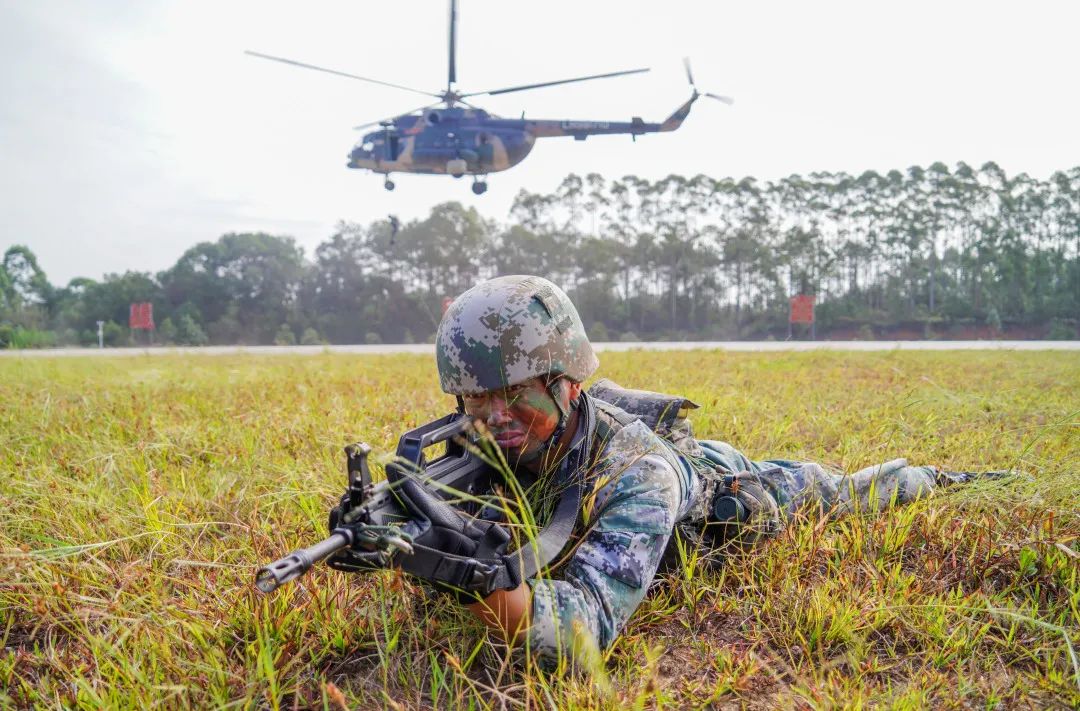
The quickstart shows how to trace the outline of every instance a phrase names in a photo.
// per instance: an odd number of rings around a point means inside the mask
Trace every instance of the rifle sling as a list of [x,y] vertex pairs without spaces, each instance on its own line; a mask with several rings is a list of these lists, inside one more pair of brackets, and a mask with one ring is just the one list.
[[579,410],[581,420],[563,464],[560,468],[556,486],[562,487],[563,491],[549,522],[539,533],[534,542],[529,542],[510,555],[521,560],[522,580],[533,577],[551,564],[560,554],[572,535],[580,513],[586,476],[582,466],[587,462],[589,446],[595,434],[596,424],[595,412],[588,396],[582,393]]

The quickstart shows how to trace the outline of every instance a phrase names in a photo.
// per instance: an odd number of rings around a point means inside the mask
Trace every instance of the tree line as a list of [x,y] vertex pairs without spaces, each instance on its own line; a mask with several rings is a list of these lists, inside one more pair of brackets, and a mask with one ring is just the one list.
[[17,245],[6,250],[0,270],[0,345],[19,347],[97,343],[96,320],[105,321],[105,341],[112,346],[146,341],[126,328],[129,303],[152,301],[157,324],[156,342],[184,344],[244,344],[421,342],[432,339],[446,298],[498,273],[544,274],[569,291],[594,340],[785,338],[789,298],[796,294],[815,295],[818,337],[964,337],[1009,334],[1030,337],[1075,338],[1080,312],[1080,167],[1055,173],[1047,180],[1008,174],[992,162],[979,167],[936,163],[903,171],[794,175],[775,181],[673,175],[660,180],[568,175],[553,193],[520,192],[505,223],[453,202],[436,205],[427,217],[398,226],[387,219],[366,225],[344,222],[308,256],[291,237],[258,233],[228,234],[188,249],[172,267],[157,273],[130,271],[96,280],[78,277],[62,288],[51,285],[31,250]]

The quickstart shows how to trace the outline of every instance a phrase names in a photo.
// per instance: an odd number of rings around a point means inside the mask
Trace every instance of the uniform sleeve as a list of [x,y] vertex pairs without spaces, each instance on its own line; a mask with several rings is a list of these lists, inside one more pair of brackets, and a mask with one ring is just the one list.
[[559,578],[528,580],[533,592],[532,619],[529,635],[530,650],[548,663],[563,655],[572,657],[585,646],[604,649],[612,644],[637,606],[641,603],[658,567],[688,493],[682,466],[660,439],[639,421],[623,429],[611,440],[599,469],[598,485],[587,530]]

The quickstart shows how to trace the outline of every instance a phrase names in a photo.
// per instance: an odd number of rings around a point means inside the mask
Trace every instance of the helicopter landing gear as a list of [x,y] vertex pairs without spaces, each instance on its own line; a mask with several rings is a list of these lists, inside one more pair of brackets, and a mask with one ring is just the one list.
[[477,195],[484,194],[487,190],[488,186],[486,180],[475,180],[472,185],[472,192]]
[[389,191],[393,191],[396,187],[394,182],[388,177],[385,179],[384,186],[385,190]]

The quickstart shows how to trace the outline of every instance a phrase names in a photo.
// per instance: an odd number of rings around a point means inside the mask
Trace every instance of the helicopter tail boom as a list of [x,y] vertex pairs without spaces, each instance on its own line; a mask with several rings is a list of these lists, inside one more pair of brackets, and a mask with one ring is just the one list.
[[689,100],[676,109],[657,129],[658,132],[668,132],[677,130],[689,114],[692,106],[699,96],[696,90]]
[[622,134],[640,135],[648,133],[669,132],[678,129],[688,115],[691,107],[699,95],[696,91],[690,99],[676,109],[671,116],[661,123],[650,123],[636,117],[628,122],[558,120],[524,120],[520,122],[525,130],[535,137],[573,136],[576,140],[583,140],[591,135]]

